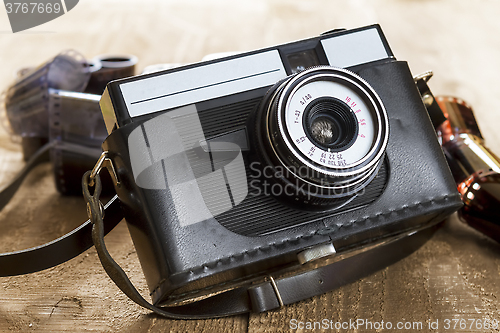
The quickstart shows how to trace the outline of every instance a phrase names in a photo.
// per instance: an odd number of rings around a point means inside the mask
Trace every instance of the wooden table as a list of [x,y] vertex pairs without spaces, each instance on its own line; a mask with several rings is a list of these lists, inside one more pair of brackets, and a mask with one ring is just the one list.
[[[500,3],[493,1],[403,1],[389,0],[367,1],[296,0],[286,1],[179,1],[92,1],[82,1],[71,11],[56,20],[22,33],[12,34],[5,12],[0,8],[0,89],[9,84],[17,68],[40,64],[64,49],[73,48],[90,58],[99,54],[136,54],[139,58],[139,70],[150,64],[196,62],[208,53],[249,50],[314,36],[337,27],[352,28],[374,23],[380,23],[397,58],[408,61],[415,74],[431,69],[436,73],[430,83],[435,94],[458,95],[474,106],[477,119],[490,148],[500,154],[500,130],[500,74]],[[500,246],[462,224],[453,216],[422,248],[407,258],[373,275],[329,293],[269,313],[245,315],[216,320],[174,321],[158,318],[128,300],[103,272],[94,248],[59,266],[31,275],[0,278],[0,331],[81,332],[282,332],[295,331],[292,323],[326,319],[340,322],[361,319],[377,322],[423,323],[420,332],[437,331],[429,328],[429,323],[438,321],[439,331],[473,332],[498,331],[494,329],[469,329],[470,319],[500,320]],[[61,197],[54,188],[51,165],[45,163],[32,172],[17,195],[0,214],[0,251],[17,250],[47,242],[72,229],[87,217],[82,197]],[[136,254],[125,225],[122,223],[106,237],[109,249],[144,295],[148,293]],[[0,132],[0,185],[6,183],[23,165],[19,144],[11,142],[2,128]],[[467,321],[467,329],[444,330],[445,319],[463,319]],[[381,330],[359,329],[358,332],[373,332]]]

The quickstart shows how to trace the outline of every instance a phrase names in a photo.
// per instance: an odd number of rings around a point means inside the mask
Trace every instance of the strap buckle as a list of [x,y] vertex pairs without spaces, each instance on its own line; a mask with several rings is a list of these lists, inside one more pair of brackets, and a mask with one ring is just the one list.
[[112,161],[108,156],[108,151],[104,151],[101,155],[93,169],[92,169],[91,173],[89,177],[90,178],[89,185],[94,187],[96,175],[100,175],[99,174],[103,167],[106,167],[111,176],[112,180],[116,186],[120,186],[120,183],[114,166]]
[[271,284],[280,306],[280,308],[284,306],[284,304],[280,293],[276,283],[273,277],[271,276],[269,276],[269,279]]
[[427,82],[431,79],[433,75],[433,71],[427,71],[425,72],[420,74],[414,77],[414,81],[421,94],[422,100],[423,101],[425,106],[427,107],[431,106],[434,101],[434,97],[430,91],[427,85]]
[[419,92],[423,103],[426,108],[433,125],[436,130],[446,119],[444,114],[439,105],[435,99],[427,83],[433,75],[433,71],[428,71],[414,77],[414,81]]
[[428,82],[433,75],[433,73],[430,69],[429,71],[424,72],[418,75],[417,75],[413,78],[415,82],[416,83],[421,80],[425,81],[423,82]]

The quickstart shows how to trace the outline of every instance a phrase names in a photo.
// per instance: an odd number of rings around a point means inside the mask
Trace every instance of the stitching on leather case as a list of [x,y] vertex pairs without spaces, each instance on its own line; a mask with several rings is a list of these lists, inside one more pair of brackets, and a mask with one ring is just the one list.
[[[325,229],[318,229],[308,234],[304,235],[300,235],[294,238],[289,239],[285,239],[280,242],[272,243],[265,246],[258,247],[250,250],[246,250],[242,252],[234,254],[230,256],[223,258],[217,260],[194,268],[188,272],[196,275],[195,271],[200,270],[207,268],[209,269],[215,267],[219,262],[233,258],[255,253],[260,250],[264,251],[272,247],[291,242],[298,241],[301,239],[306,239],[314,236],[318,234]],[[409,209],[414,208],[423,204],[436,203],[443,202],[458,195],[454,194],[452,195],[446,195],[440,198],[422,202],[418,202],[411,205],[404,205],[398,209],[390,209],[389,211],[376,213],[371,216],[365,217],[360,220],[352,220],[346,223],[339,226],[337,230],[343,227],[349,227],[356,223],[365,222],[377,218],[381,216],[386,216],[394,213],[398,213],[405,210]]]
[[[405,210],[412,209],[422,205],[429,204],[441,203],[458,196],[458,194],[448,194],[439,198],[426,201],[420,201],[410,205],[404,205],[397,209],[390,209],[385,212],[377,212],[370,216],[365,217],[359,220],[352,220],[346,223],[335,226],[338,228],[328,228],[318,229],[306,235],[300,235],[291,239],[285,239],[278,243],[274,243],[237,253],[200,266],[195,267],[191,270],[183,274],[197,274],[196,271],[203,271],[207,269],[215,268],[220,263],[234,259],[240,258],[246,255],[255,253],[258,251],[265,251],[268,249],[287,243],[299,241],[301,239],[305,239],[313,237],[316,235],[324,236],[326,229],[330,233],[336,230],[338,230],[344,227],[350,227],[356,223],[366,223],[367,221],[376,219],[385,216],[399,213]],[[194,291],[189,292],[175,296],[180,297],[192,293],[196,293],[202,290],[209,290],[216,286],[223,285],[235,280],[224,282],[218,285],[212,286]],[[154,294],[164,281],[161,281],[151,293]]]
[[388,211],[375,213],[370,216],[364,217],[361,219],[353,220],[355,219],[349,221],[345,223],[336,225],[337,228],[331,227],[333,228],[328,228],[329,232],[338,230],[342,228],[354,226],[352,225],[365,222],[376,219],[380,217],[384,217],[393,214],[397,214],[402,211],[415,208],[419,206],[430,204],[438,203],[446,201],[451,198],[458,197],[458,194],[449,194],[440,198],[426,201],[420,201],[410,205],[405,204],[400,207],[402,208],[396,209],[389,209]]

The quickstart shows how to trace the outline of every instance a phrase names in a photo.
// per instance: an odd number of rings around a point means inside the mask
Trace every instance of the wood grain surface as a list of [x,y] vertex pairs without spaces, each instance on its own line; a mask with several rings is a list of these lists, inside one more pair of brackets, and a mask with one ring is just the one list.
[[[453,95],[461,97],[472,105],[488,146],[500,155],[500,19],[500,2],[493,0],[467,1],[357,0],[353,1],[327,0],[280,0],[269,1],[195,0],[141,1],[81,0],[74,9],[58,19],[25,32],[11,34],[5,10],[0,7],[0,89],[4,89],[12,80],[16,69],[42,63],[62,50],[72,48],[89,58],[101,54],[136,54],[139,58],[139,70],[149,65],[161,63],[186,63],[198,61],[207,53],[250,50],[310,37],[338,27],[353,28],[374,23],[380,23],[397,59],[408,61],[414,74],[432,69],[435,75],[430,83],[436,95]],[[0,331],[39,332],[287,332],[382,332],[377,328],[295,330],[292,323],[327,320],[335,322],[363,319],[373,322],[422,323],[422,327],[398,331],[432,332],[496,332],[500,330],[469,327],[471,320],[500,320],[500,246],[461,223],[453,215],[430,241],[409,257],[373,275],[329,293],[272,312],[211,320],[175,321],[162,319],[137,306],[123,295],[103,272],[94,248],[59,266],[30,275],[0,278]],[[0,214],[0,252],[18,250],[49,241],[79,225],[86,217],[83,198],[59,196],[54,185],[51,165],[47,163],[36,168],[13,199]],[[110,251],[145,296],[147,289],[135,251],[126,226],[122,223],[106,237]],[[23,165],[20,145],[11,141],[4,130],[0,128],[0,186],[6,183]],[[465,319],[468,327],[445,330],[444,325],[446,319]],[[440,329],[428,328],[437,321]]]

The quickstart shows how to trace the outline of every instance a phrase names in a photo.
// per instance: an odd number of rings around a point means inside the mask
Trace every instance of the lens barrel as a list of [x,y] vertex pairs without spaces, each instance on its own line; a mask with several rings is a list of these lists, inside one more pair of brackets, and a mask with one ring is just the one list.
[[267,93],[256,114],[254,125],[254,139],[263,168],[274,168],[274,180],[286,187],[284,193],[295,202],[301,202],[313,208],[329,209],[342,206],[349,202],[367,186],[376,175],[384,159],[389,133],[388,116],[380,98],[369,84],[356,74],[344,69],[325,66],[311,68],[289,77],[271,88]]

